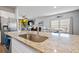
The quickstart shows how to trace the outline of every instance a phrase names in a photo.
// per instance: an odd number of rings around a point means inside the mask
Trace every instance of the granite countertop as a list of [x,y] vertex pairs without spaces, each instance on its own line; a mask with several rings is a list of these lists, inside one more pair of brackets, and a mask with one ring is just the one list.
[[4,33],[12,37],[13,38],[14,38],[22,43],[23,43],[39,51],[39,52],[48,53],[75,53],[79,52],[79,35],[63,34],[64,33],[50,33],[44,32],[40,32],[39,35],[48,37],[48,39],[44,41],[39,43],[37,42],[33,42],[27,39],[25,39],[21,37],[19,37],[19,35],[28,33],[29,34],[37,34],[37,32],[33,31],[28,32],[26,31],[23,31],[19,32],[6,32]]

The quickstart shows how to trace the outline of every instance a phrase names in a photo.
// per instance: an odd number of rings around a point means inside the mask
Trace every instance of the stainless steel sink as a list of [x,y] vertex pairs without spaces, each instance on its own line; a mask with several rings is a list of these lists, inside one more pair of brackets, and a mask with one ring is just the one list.
[[47,38],[48,40],[48,37],[42,36],[35,34],[21,34],[23,35],[18,35],[21,37],[25,39],[27,39],[34,42],[42,42],[46,40]]

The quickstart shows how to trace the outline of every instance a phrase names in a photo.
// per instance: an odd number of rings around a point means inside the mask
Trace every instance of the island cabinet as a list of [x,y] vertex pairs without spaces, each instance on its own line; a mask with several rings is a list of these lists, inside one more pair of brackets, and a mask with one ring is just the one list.
[[31,47],[27,46],[29,45],[24,44],[21,42],[13,38],[11,40],[12,45],[11,43],[11,49],[12,53],[40,53],[40,52]]

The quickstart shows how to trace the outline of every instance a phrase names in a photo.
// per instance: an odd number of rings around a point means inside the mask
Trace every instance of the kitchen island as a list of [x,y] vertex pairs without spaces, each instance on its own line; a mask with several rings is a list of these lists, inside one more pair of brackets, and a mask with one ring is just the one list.
[[[27,46],[26,48],[24,48],[24,50],[23,50],[23,48],[18,48],[18,49],[20,53],[24,53],[24,52],[27,53],[27,52],[24,51],[25,49],[27,49],[27,47],[32,48],[32,49],[30,49],[30,50],[28,49],[30,52],[31,50],[35,52],[38,52],[39,53],[39,52],[42,52],[42,53],[78,53],[79,52],[79,35],[63,34],[63,33],[47,33],[47,32],[39,32],[39,35],[48,37],[49,38],[42,42],[34,42],[27,39],[21,37],[19,35],[21,35],[21,34],[34,34],[37,35],[37,32],[36,31],[30,31],[28,32],[28,31],[21,31],[21,32],[17,32],[17,31],[16,32],[5,32],[6,35],[9,35],[12,39],[11,40],[16,40],[18,42],[22,44],[21,46],[23,46],[24,45],[24,47]],[[12,47],[11,47],[13,51],[13,46],[17,46],[17,44],[14,42],[14,43],[12,42]],[[21,50],[23,50],[23,52]],[[17,53],[17,51],[15,53]],[[41,39],[40,39],[41,40]],[[15,44],[16,44],[16,45]],[[19,45],[20,46],[20,45]],[[17,48],[17,47],[16,47]],[[14,53],[14,52],[13,52]]]

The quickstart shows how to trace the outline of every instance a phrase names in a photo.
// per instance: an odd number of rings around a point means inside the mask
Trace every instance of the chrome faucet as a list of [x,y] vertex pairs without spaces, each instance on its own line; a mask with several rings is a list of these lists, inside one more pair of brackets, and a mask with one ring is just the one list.
[[37,35],[39,35],[39,25],[38,23],[37,30]]
[[39,26],[37,26],[37,35],[39,35]]

